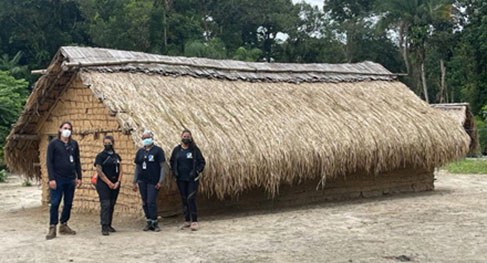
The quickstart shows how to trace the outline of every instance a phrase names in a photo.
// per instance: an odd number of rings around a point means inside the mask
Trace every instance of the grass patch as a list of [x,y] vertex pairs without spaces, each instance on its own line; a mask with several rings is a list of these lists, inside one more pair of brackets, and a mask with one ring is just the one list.
[[7,173],[6,170],[2,169],[1,171],[0,169],[0,182],[5,182],[7,177]]
[[446,166],[446,168],[450,173],[469,174],[487,174],[487,160],[483,159],[465,159],[463,160],[451,163]]
[[22,186],[27,187],[28,187],[32,186],[32,182],[28,179],[25,179],[22,184]]

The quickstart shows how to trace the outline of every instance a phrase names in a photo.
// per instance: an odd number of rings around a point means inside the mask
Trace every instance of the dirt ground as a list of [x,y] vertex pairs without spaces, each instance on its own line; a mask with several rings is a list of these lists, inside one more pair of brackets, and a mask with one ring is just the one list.
[[435,191],[430,192],[316,205],[292,209],[247,213],[205,216],[201,218],[201,231],[178,230],[180,219],[161,219],[162,231],[158,233],[140,231],[144,223],[141,218],[116,217],[114,226],[119,231],[107,237],[100,234],[97,215],[74,213],[69,224],[79,232],[76,236],[59,236],[55,240],[45,241],[48,224],[48,211],[40,206],[40,190],[37,186],[23,187],[18,177],[10,177],[9,182],[0,184],[0,262],[397,262],[401,261],[424,262],[487,262],[487,175],[454,175],[441,171],[436,174]]

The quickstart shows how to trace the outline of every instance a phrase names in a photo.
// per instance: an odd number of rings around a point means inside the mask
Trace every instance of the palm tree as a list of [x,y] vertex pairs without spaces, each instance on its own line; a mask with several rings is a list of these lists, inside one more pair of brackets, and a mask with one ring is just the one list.
[[23,55],[23,51],[18,51],[14,56],[12,59],[8,54],[3,54],[0,58],[0,70],[5,71],[9,71],[12,75],[17,77],[24,74],[27,70],[27,66],[20,66],[19,63]]
[[425,55],[425,46],[435,28],[433,27],[435,19],[450,19],[450,12],[452,5],[449,0],[388,0],[379,3],[379,8],[382,12],[380,23],[381,28],[395,29],[398,34],[399,41],[399,49],[404,60],[408,75],[412,75],[413,71],[419,72],[419,78],[416,82],[418,87],[420,82],[421,84],[425,100],[429,103],[428,90],[426,82],[424,65]]

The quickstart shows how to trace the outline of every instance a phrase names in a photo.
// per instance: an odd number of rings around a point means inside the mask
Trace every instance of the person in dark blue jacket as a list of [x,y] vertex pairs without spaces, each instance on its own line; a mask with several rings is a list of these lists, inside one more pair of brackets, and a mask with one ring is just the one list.
[[64,205],[61,215],[59,232],[61,234],[73,235],[77,233],[67,225],[70,215],[75,191],[75,187],[81,186],[82,180],[79,146],[77,142],[71,138],[73,125],[66,121],[59,126],[58,137],[52,140],[47,147],[47,152],[46,161],[48,173],[48,183],[50,190],[50,225],[48,234],[46,235],[46,239],[52,239],[56,237],[56,227],[59,222],[59,206],[62,198],[64,200]]
[[121,162],[121,157],[115,151],[114,145],[115,141],[113,137],[108,135],[103,138],[104,150],[97,155],[95,161],[96,170],[98,175],[96,186],[100,201],[100,223],[102,227],[101,231],[103,235],[109,235],[110,232],[117,232],[112,226],[112,222],[115,204],[120,191],[121,181],[123,176]]
[[192,138],[192,133],[186,129],[181,133],[181,144],[175,147],[172,152],[170,160],[170,165],[172,172],[176,179],[177,184],[181,197],[185,222],[182,228],[189,228],[194,231],[198,230],[199,226],[198,223],[196,201],[196,196],[199,183],[200,175],[204,168],[206,163],[204,158],[200,150]]
[[147,224],[142,231],[147,231],[151,230],[157,232],[161,231],[160,230],[157,219],[157,196],[165,175],[164,172],[165,155],[163,149],[155,145],[154,146],[153,132],[145,130],[142,136],[143,147],[137,151],[134,162],[135,163],[134,182],[133,190],[136,191],[139,189],[143,204],[143,208],[147,222]]

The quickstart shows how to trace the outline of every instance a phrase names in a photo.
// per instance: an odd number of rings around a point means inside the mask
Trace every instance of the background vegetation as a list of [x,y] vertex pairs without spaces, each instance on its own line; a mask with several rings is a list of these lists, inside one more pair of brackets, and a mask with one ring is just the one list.
[[36,77],[30,74],[30,70],[45,68],[59,47],[65,45],[90,46],[139,51],[169,55],[192,56],[249,61],[309,63],[342,63],[369,60],[380,63],[393,72],[407,74],[401,80],[420,96],[430,103],[447,102],[469,102],[479,121],[482,147],[487,146],[486,104],[487,100],[487,2],[478,0],[324,0],[322,9],[303,3],[294,3],[290,0],[224,0],[36,0],[0,0],[0,142],[2,146],[11,125],[16,119]]

